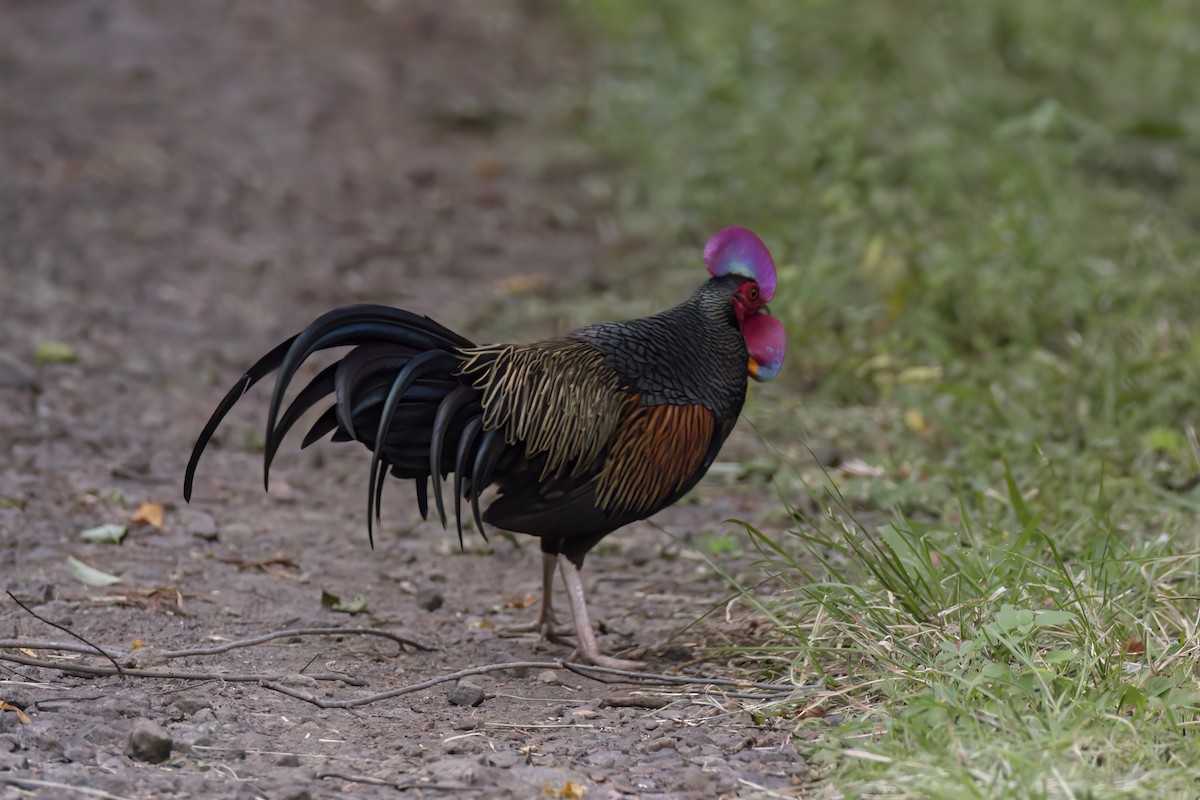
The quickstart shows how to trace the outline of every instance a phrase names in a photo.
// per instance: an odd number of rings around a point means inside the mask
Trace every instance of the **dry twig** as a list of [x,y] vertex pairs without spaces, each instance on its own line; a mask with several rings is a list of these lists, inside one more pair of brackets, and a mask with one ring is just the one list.
[[123,670],[116,660],[107,652],[64,626],[46,619],[31,609],[10,591],[5,592],[15,603],[32,616],[42,622],[64,632],[88,646],[109,660],[113,665],[118,675],[123,675]]

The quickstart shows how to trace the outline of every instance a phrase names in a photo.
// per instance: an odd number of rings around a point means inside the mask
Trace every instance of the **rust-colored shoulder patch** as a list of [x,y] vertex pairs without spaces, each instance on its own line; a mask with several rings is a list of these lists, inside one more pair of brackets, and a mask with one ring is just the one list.
[[714,414],[703,405],[673,405],[639,406],[631,403],[623,415],[597,485],[597,504],[609,511],[634,511],[648,515],[659,509],[666,500],[693,479],[700,468],[712,442],[715,426]]

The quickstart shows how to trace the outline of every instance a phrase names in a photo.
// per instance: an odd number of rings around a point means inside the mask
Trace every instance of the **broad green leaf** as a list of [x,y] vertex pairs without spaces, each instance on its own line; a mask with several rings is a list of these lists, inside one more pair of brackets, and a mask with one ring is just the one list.
[[119,583],[123,580],[120,577],[101,571],[82,562],[71,556],[67,557],[67,565],[73,576],[82,582],[92,586],[107,586]]
[[334,612],[343,613],[354,615],[367,611],[368,601],[365,595],[361,594],[357,594],[353,601],[347,603],[343,603],[340,597],[322,589],[321,606]]
[[77,359],[77,353],[73,346],[65,342],[50,340],[46,340],[38,343],[35,348],[34,358],[40,364],[61,364],[74,363]]
[[86,542],[101,544],[120,544],[127,534],[128,529],[125,525],[110,523],[81,531],[79,535]]
[[1062,610],[1048,610],[1036,612],[1034,624],[1041,627],[1056,626],[1062,626],[1074,621],[1076,615],[1071,612]]

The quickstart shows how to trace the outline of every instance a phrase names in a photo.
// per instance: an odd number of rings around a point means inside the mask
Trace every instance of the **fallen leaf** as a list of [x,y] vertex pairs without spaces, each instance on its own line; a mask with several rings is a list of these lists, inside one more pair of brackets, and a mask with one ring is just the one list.
[[860,458],[852,458],[844,461],[840,467],[842,471],[849,475],[865,477],[883,477],[886,471],[881,467],[872,466],[868,464]]
[[322,589],[321,606],[334,612],[355,615],[367,611],[368,600],[364,594],[357,594],[354,600],[348,603],[343,603],[340,597]]
[[903,417],[906,427],[910,430],[919,435],[924,436],[930,433],[931,427],[926,418],[922,410],[917,408],[909,408],[904,412]]
[[1125,642],[1125,649],[1126,653],[1132,656],[1139,656],[1145,653],[1145,646],[1143,641],[1137,636],[1132,636]]
[[584,800],[585,796],[585,788],[580,784],[573,781],[567,781],[558,789],[551,789],[548,783],[544,783],[543,790],[547,797],[554,798],[558,798],[562,800]]
[[505,292],[512,295],[524,295],[541,291],[548,287],[550,283],[549,278],[542,274],[519,274],[502,279],[497,282],[500,289]]
[[79,535],[85,542],[100,544],[120,544],[127,534],[128,530],[125,525],[110,523],[82,531]]
[[14,711],[21,723],[25,724],[29,724],[31,720],[21,709],[4,701],[0,700],[0,711]]
[[132,642],[131,649],[134,650],[142,649],[145,645],[142,641],[138,639],[134,639]]
[[510,598],[505,603],[505,608],[520,609],[532,608],[538,601],[537,594],[530,593],[520,598]]
[[63,364],[74,363],[77,359],[77,353],[73,346],[64,342],[52,340],[43,340],[36,345],[34,354],[36,362],[40,364]]
[[67,565],[72,575],[79,581],[92,586],[107,586],[119,583],[123,580],[120,577],[101,571],[82,562],[72,556],[67,556]]
[[164,511],[162,504],[147,502],[143,502],[134,514],[131,521],[136,524],[148,524],[155,528],[161,528],[163,524]]

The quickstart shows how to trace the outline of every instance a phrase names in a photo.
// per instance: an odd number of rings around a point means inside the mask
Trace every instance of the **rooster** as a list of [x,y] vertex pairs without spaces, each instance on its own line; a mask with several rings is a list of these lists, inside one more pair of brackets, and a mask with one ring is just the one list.
[[[590,623],[580,571],[587,553],[605,536],[628,523],[648,517],[682,498],[707,471],[739,417],[750,377],[763,382],[778,375],[786,348],[783,325],[765,312],[777,286],[774,263],[766,247],[752,231],[734,227],[717,232],[706,245],[703,257],[711,277],[676,307],[641,319],[596,324],[530,344],[477,345],[424,316],[381,305],[353,305],[330,311],[262,357],[230,390],[202,430],[185,471],[184,496],[190,503],[196,467],[204,449],[227,413],[252,385],[278,369],[267,420],[264,461],[264,486],[281,441],[302,415],[331,394],[333,400],[302,440],[304,448],[332,433],[332,441],[360,441],[371,450],[367,525],[371,544],[385,475],[414,480],[419,511],[427,519],[431,478],[436,511],[444,528],[448,524],[443,484],[453,472],[453,507],[461,545],[464,499],[481,535],[485,524],[541,538],[543,595],[537,621],[525,628],[567,645],[551,604],[555,569],[565,584],[577,640],[575,656],[596,665],[632,669],[642,665],[601,654]],[[285,391],[301,364],[316,351],[341,346],[354,348],[318,374],[283,411]],[[488,486],[498,487],[495,497],[482,512],[480,497]]]

